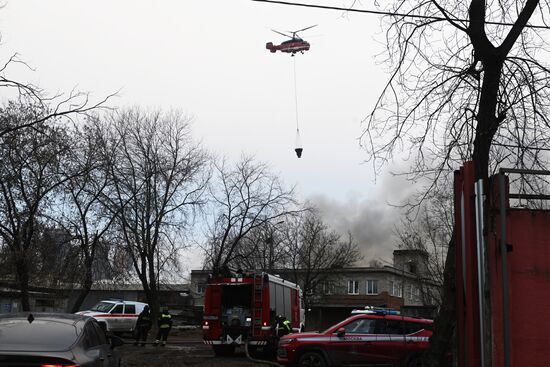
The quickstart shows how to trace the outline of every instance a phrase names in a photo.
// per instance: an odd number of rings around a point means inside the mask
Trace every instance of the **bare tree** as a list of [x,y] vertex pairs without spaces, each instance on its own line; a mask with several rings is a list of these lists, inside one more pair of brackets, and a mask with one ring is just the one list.
[[64,187],[62,198],[59,202],[60,206],[53,217],[56,223],[70,234],[74,242],[78,244],[79,252],[77,258],[81,260],[78,269],[79,276],[75,278],[81,286],[74,302],[70,307],[70,312],[77,312],[91,289],[94,281],[94,270],[98,269],[97,258],[98,252],[103,255],[101,261],[105,263],[109,253],[109,241],[106,237],[118,214],[117,210],[111,211],[105,208],[103,199],[109,187],[112,183],[108,169],[111,165],[113,157],[106,151],[107,145],[96,115],[89,117],[84,125],[75,127],[72,136],[74,144],[71,151],[70,164],[66,172],[68,178]]
[[[288,250],[283,242],[283,230],[285,221],[281,220],[274,223],[266,223],[262,226],[251,230],[248,235],[241,241],[241,245],[236,248],[235,253],[235,260],[232,266],[236,268],[261,270],[271,272],[275,269],[284,268],[287,264],[288,254]],[[292,215],[287,220],[291,221],[295,220]]]
[[[542,63],[548,55],[542,46],[546,44],[539,30],[526,27],[535,9],[548,9],[548,4],[537,0],[527,0],[521,5],[505,0],[489,4],[482,0],[451,2],[444,1],[408,2],[398,0],[393,3],[393,10],[403,15],[393,17],[387,35],[392,74],[372,113],[365,121],[363,143],[376,165],[385,161],[398,149],[412,149],[411,157],[415,164],[413,172],[422,175],[430,174],[434,179],[453,169],[465,159],[475,159],[477,178],[487,178],[490,171],[503,161],[522,167],[545,164],[545,160],[541,160],[541,149],[548,148],[548,116],[546,108],[550,93],[546,87],[550,78],[549,69]],[[534,19],[544,21],[543,12]]]
[[33,237],[33,244],[29,247],[28,255],[31,260],[29,262],[29,276],[30,284],[47,287],[51,289],[57,288],[60,294],[66,287],[74,282],[79,276],[81,268],[80,265],[80,250],[78,244],[73,241],[72,235],[64,229],[56,226],[43,216],[43,211],[35,226],[35,233]]
[[110,187],[104,198],[106,206],[113,214],[117,214],[117,228],[120,233],[120,239],[131,258],[135,272],[142,283],[148,302],[156,315],[159,308],[158,292],[162,274],[166,267],[178,260],[177,254],[185,244],[175,240],[175,233],[179,233],[181,239],[194,217],[195,210],[204,204],[203,194],[206,189],[208,179],[207,156],[202,148],[192,140],[189,119],[178,112],[165,113],[160,111],[146,112],[136,108],[111,114],[104,125],[108,134],[106,138],[108,152],[112,152],[109,170]]
[[314,300],[312,297],[314,290],[333,278],[333,273],[328,271],[351,266],[362,259],[358,246],[350,234],[344,240],[340,234],[329,229],[314,209],[310,209],[304,213],[299,220],[287,226],[284,239],[288,255],[287,266],[292,270],[294,282],[300,285],[304,293],[304,300],[307,309]]
[[[70,147],[68,139],[62,128],[41,122],[36,125],[36,129],[29,129],[24,135],[14,131],[0,136],[0,155],[2,163],[0,167],[0,236],[8,249],[15,269],[21,294],[21,302],[23,310],[30,311],[29,290],[32,264],[36,259],[35,246],[37,242],[37,229],[42,211],[51,203],[51,196],[67,179],[63,174],[66,158]],[[0,130],[5,130],[4,126],[23,125],[30,121],[40,120],[49,113],[40,106],[11,102],[0,110]]]
[[80,92],[73,90],[66,94],[62,93],[54,95],[48,95],[43,89],[36,85],[29,83],[18,81],[11,78],[7,75],[10,68],[16,65],[22,66],[30,70],[33,70],[24,61],[20,59],[18,54],[14,54],[2,65],[0,65],[0,88],[10,93],[10,97],[28,105],[32,105],[43,111],[40,115],[28,116],[27,120],[11,119],[3,124],[0,130],[0,137],[12,133],[30,128],[35,128],[45,122],[54,120],[61,117],[71,119],[73,116],[84,115],[100,108],[104,108],[107,101],[117,93],[111,94],[96,102],[91,102],[88,93]]
[[270,172],[267,165],[257,162],[252,157],[244,156],[232,167],[228,167],[225,161],[215,166],[217,176],[210,189],[213,202],[213,216],[207,245],[205,246],[206,266],[211,268],[216,275],[226,272],[253,256],[261,243],[261,231],[291,215],[299,212],[294,195],[294,188],[286,189],[277,176]]
[[[413,163],[412,177],[429,176],[435,186],[466,159],[473,159],[475,166],[475,177],[487,183],[489,174],[500,164],[524,168],[547,168],[544,153],[550,141],[548,111],[550,91],[547,87],[550,80],[550,70],[543,60],[548,60],[547,43],[544,35],[549,2],[537,0],[514,1],[506,0],[487,2],[483,0],[443,1],[415,1],[395,0],[388,7],[393,14],[387,33],[389,61],[392,69],[389,80],[371,114],[365,121],[363,143],[377,169],[399,150],[405,151]],[[426,366],[445,365],[445,351],[454,331],[455,300],[452,288],[454,276],[454,242],[451,238],[446,262],[444,300],[425,362]],[[541,22],[542,28],[530,27],[529,21]]]

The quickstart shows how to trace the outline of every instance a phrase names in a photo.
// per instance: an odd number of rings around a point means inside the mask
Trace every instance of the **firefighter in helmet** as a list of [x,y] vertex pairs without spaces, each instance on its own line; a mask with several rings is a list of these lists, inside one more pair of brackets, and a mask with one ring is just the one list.
[[154,345],[157,346],[159,345],[164,346],[166,345],[167,338],[172,326],[172,317],[169,312],[167,307],[164,307],[161,314],[159,316],[157,323],[158,331]]
[[276,332],[278,337],[288,334],[292,332],[292,329],[291,324],[289,320],[287,320],[285,316],[279,315],[276,319]]

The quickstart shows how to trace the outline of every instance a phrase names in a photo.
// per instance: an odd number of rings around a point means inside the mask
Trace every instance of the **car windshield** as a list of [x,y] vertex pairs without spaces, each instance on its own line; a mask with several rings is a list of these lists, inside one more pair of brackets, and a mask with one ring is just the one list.
[[91,310],[91,311],[104,312],[108,312],[112,309],[114,305],[113,303],[105,302],[99,302],[99,303],[92,307]]

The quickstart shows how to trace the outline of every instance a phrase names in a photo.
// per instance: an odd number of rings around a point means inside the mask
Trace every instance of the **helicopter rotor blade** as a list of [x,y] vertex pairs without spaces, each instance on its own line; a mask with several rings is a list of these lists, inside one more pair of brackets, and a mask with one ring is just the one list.
[[293,36],[291,36],[282,32],[275,30],[272,29],[272,31],[281,35],[291,38],[293,38]]
[[298,30],[291,33],[296,33],[304,31],[317,26],[317,25],[318,24],[314,25]]

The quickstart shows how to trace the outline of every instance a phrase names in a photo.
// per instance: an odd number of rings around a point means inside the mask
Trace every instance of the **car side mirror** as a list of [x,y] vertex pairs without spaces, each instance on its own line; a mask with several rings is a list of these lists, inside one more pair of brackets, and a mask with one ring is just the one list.
[[346,332],[344,328],[339,328],[337,331],[336,335],[339,337],[343,337],[344,336]]
[[113,349],[120,346],[124,345],[124,340],[117,336],[115,336],[114,335],[110,337],[110,341],[111,349]]

